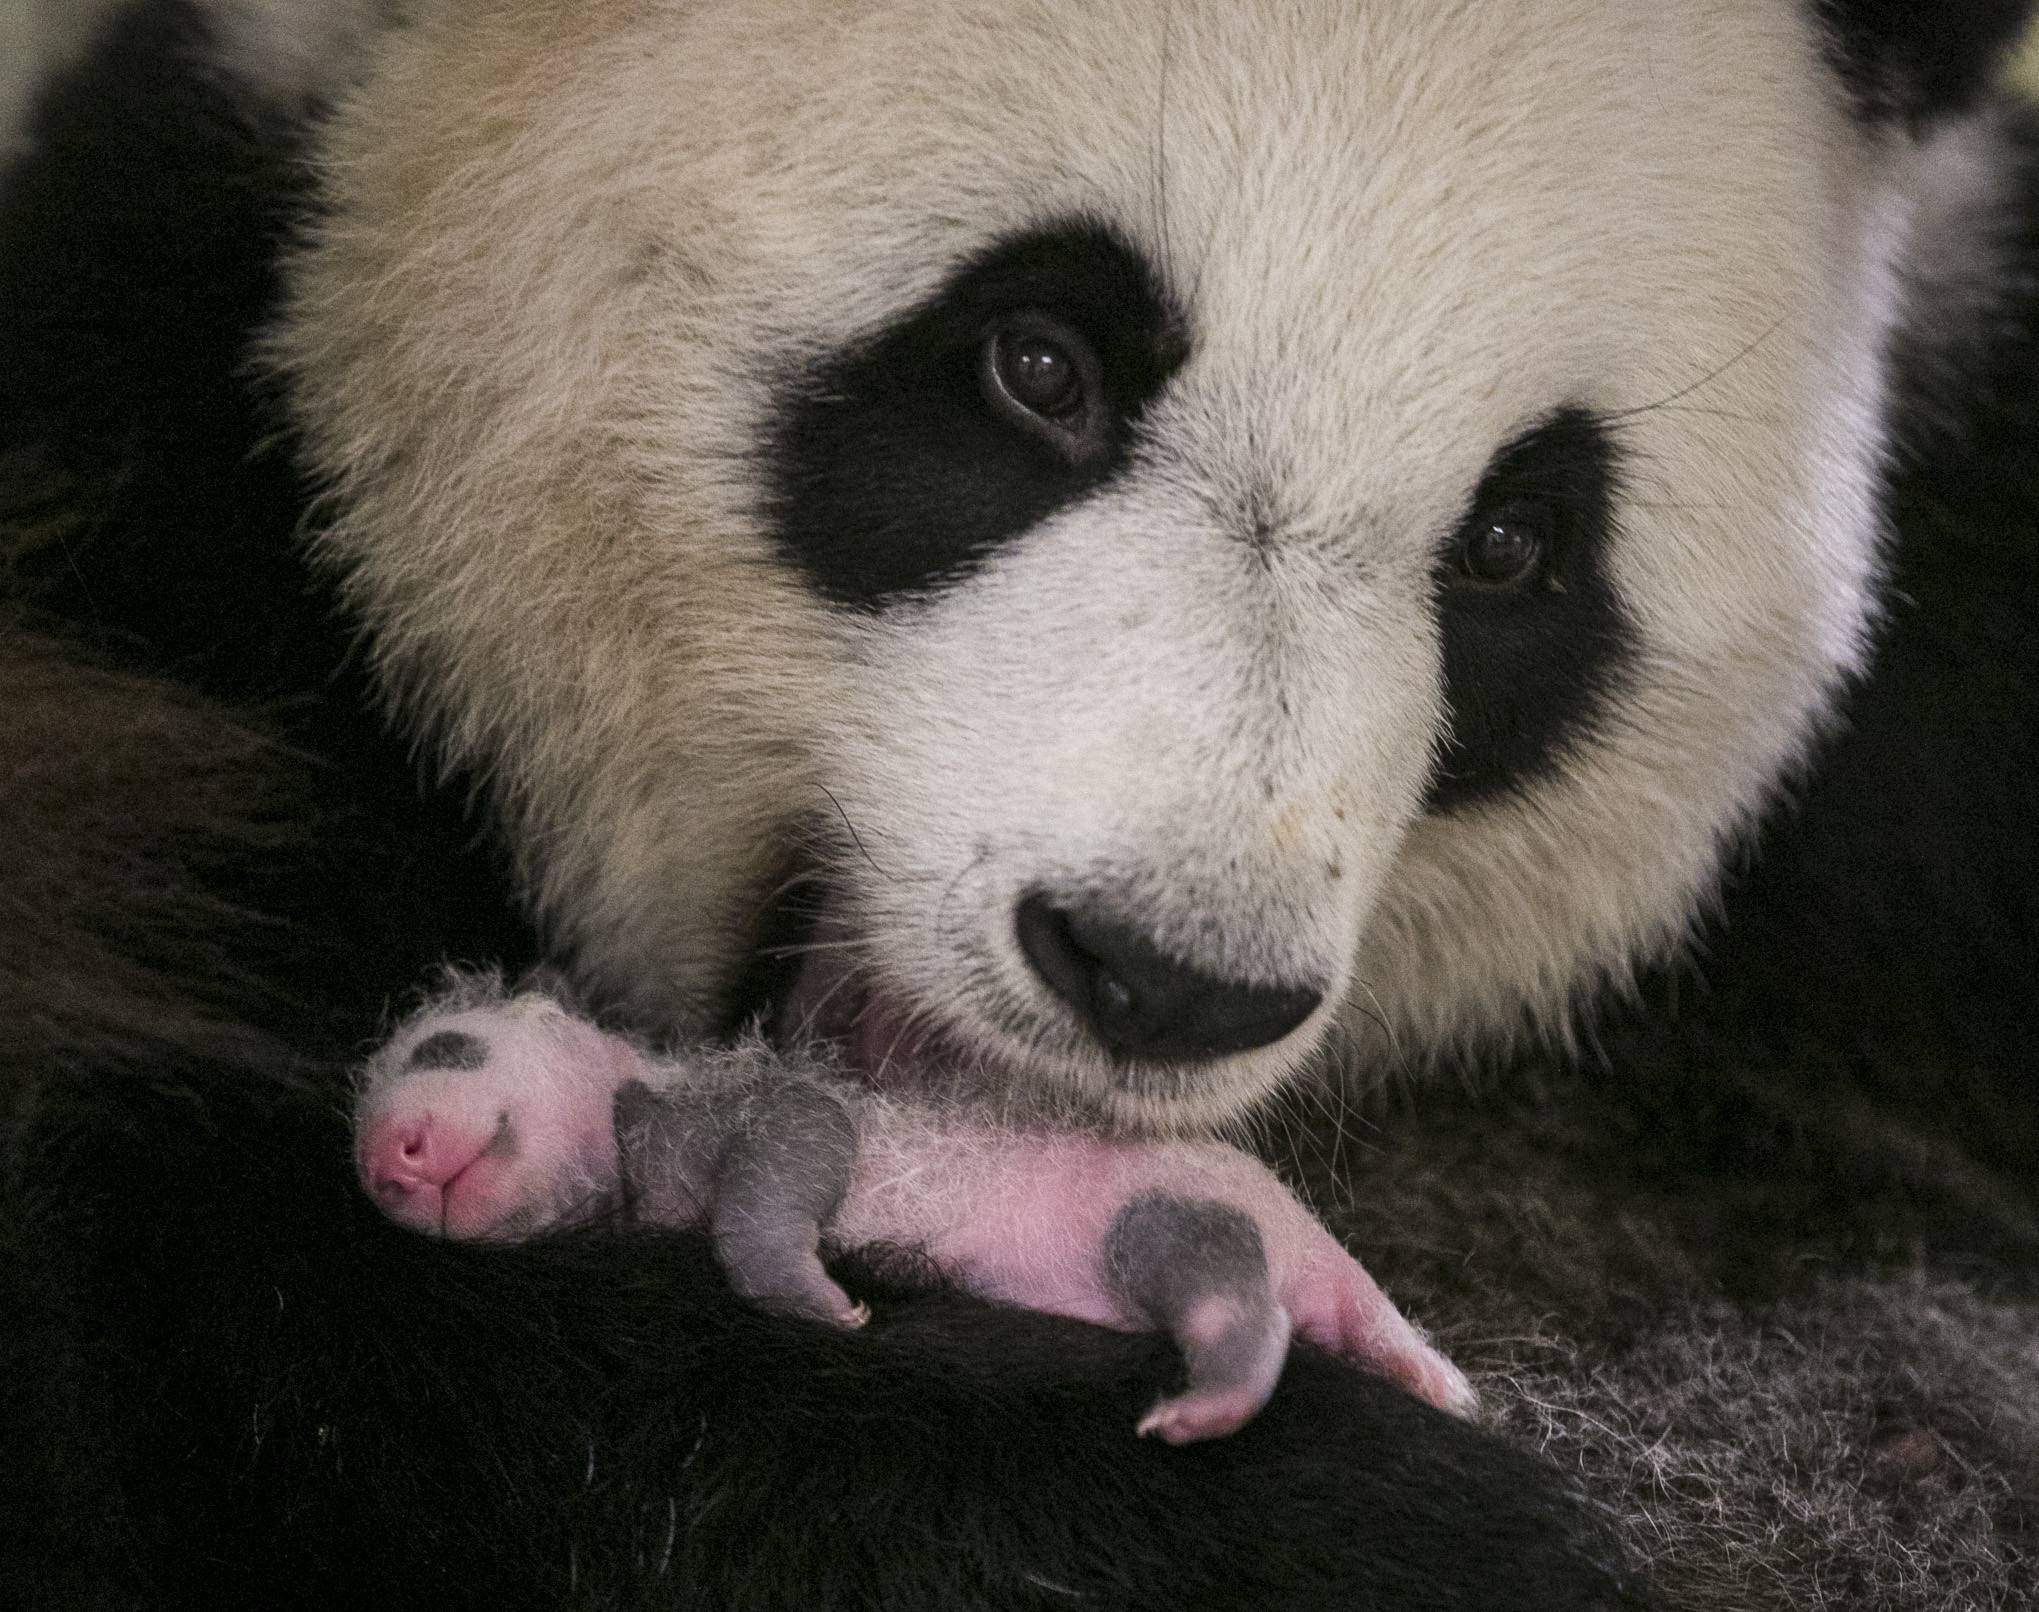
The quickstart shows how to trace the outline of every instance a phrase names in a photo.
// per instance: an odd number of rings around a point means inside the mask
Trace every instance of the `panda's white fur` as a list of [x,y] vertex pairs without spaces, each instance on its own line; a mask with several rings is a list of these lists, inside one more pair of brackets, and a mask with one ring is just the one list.
[[[386,37],[323,150],[329,205],[296,257],[274,347],[339,517],[321,543],[368,621],[386,683],[451,763],[479,769],[511,825],[538,908],[590,977],[656,1024],[692,1031],[740,961],[793,835],[832,817],[836,920],[882,994],[1000,1066],[1090,1093],[1135,1123],[1210,1125],[1269,1090],[1335,1029],[1369,1067],[1564,1026],[1577,997],[1679,942],[1732,839],[1776,788],[1862,651],[1876,561],[1879,365],[1911,214],[1904,163],[1852,122],[1811,29],[1776,0],[1316,3],[1104,0],[518,4],[441,0]],[[773,550],[751,470],[779,380],[884,329],[971,255],[1029,223],[1102,217],[1152,261],[1188,311],[1193,355],[1151,412],[1133,470],[927,599],[861,618],[826,608]],[[1510,436],[1567,403],[1612,419],[1625,460],[1612,581],[1638,648],[1598,729],[1536,786],[1441,816],[1419,810],[1444,707],[1430,567],[1486,463]],[[1223,978],[1329,981],[1331,1005],[1300,1032],[1160,1095],[1128,1089],[1026,969],[1010,919],[1020,892],[1043,883],[1135,909],[1164,948]],[[1257,490],[1280,512],[1265,559],[1228,514]]]

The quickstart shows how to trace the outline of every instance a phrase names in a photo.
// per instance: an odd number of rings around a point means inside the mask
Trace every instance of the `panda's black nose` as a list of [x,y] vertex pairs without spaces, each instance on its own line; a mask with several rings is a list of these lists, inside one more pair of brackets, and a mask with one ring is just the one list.
[[1067,911],[1037,892],[1022,899],[1016,916],[1020,947],[1041,979],[1077,1012],[1094,1035],[1114,1054],[1169,1060],[1205,1059],[1267,1046],[1295,1030],[1323,1000],[1320,989],[1243,984],[1214,977],[1167,956],[1134,926],[1095,911]]

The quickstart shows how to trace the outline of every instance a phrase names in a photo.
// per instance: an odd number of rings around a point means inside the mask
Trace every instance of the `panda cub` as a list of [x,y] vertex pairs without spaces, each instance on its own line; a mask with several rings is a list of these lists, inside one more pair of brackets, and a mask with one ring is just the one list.
[[820,1246],[906,1245],[984,1296],[1105,1325],[1165,1330],[1183,1352],[1187,1383],[1144,1414],[1137,1431],[1179,1444],[1237,1431],[1273,1394],[1293,1330],[1335,1354],[1370,1363],[1441,1409],[1469,1415],[1475,1398],[1463,1375],[1423,1342],[1352,1258],[1266,1168],[1243,1153],[1211,1143],[1136,1144],[1080,1133],[1051,1115],[1013,1116],[959,1091],[941,1105],[923,1095],[859,1094],[824,1064],[805,1066],[759,1043],[718,1057],[658,1058],[595,1026],[543,990],[510,995],[472,980],[417,1012],[363,1070],[355,1157],[364,1186],[398,1222],[441,1236],[496,1239],[534,1234],[627,1204],[634,1218],[674,1227],[708,1224],[734,1288],[774,1312],[856,1328],[869,1317],[822,1268]]

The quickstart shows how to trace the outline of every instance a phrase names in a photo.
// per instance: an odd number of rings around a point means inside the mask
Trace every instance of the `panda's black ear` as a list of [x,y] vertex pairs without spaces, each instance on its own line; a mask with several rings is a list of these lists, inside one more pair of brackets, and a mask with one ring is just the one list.
[[1811,0],[1814,15],[1826,34],[1829,54],[1860,117],[1872,123],[1899,121],[1917,128],[1966,109],[1988,86],[2036,8],[2032,0]]

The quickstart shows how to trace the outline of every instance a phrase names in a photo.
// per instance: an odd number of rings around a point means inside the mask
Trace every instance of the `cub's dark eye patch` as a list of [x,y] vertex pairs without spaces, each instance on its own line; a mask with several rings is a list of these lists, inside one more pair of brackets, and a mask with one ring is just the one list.
[[768,475],[769,513],[780,550],[831,602],[873,610],[965,575],[1002,545],[1106,483],[1125,463],[1139,418],[1187,355],[1186,324],[1146,260],[1117,234],[1092,220],[1073,220],[1001,242],[958,270],[934,296],[881,333],[782,385]]
[[1482,800],[1547,775],[1603,712],[1632,653],[1631,632],[1608,579],[1607,556],[1614,534],[1620,452],[1609,427],[1586,410],[1568,407],[1522,435],[1497,452],[1437,565],[1436,580],[1450,718],[1432,773],[1428,805],[1438,812]]
[[487,1065],[489,1054],[487,1043],[475,1035],[453,1030],[441,1030],[423,1039],[411,1050],[405,1066],[412,1071],[476,1071]]

